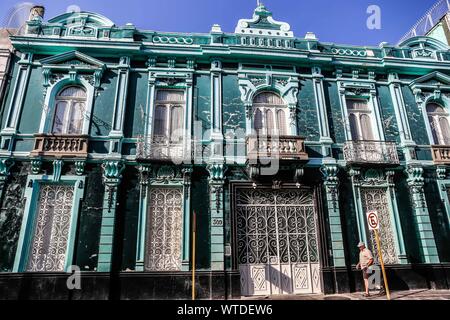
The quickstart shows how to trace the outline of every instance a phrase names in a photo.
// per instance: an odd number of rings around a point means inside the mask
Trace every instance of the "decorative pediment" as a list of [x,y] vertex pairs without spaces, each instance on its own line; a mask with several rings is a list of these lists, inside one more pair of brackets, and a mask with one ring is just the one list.
[[114,27],[114,23],[107,18],[98,14],[87,12],[81,12],[77,13],[67,13],[54,18],[49,20],[49,24],[58,25],[66,28],[65,36],[97,37],[99,29],[109,29]]
[[86,78],[97,89],[100,85],[100,81],[106,68],[106,64],[99,60],[77,51],[71,51],[69,52],[45,58],[40,60],[42,67],[44,79],[43,87],[46,87],[63,77],[64,74],[68,74],[72,81],[76,79],[80,73],[83,73],[83,77]]
[[53,56],[46,58],[40,60],[40,63],[45,67],[84,67],[96,69],[103,69],[107,66],[103,62],[80,52],[76,51],[71,51],[65,53]]
[[424,48],[425,49],[434,51],[438,50],[447,50],[449,49],[447,45],[436,39],[429,37],[424,36],[420,36],[416,37],[410,38],[398,45],[401,47],[408,47],[412,49]]
[[419,37],[414,37],[407,40],[400,44],[400,47],[407,47],[411,49],[411,58],[415,59],[430,60],[437,60],[438,58],[437,52],[442,51],[446,51],[449,49],[447,45],[433,38],[423,36]]
[[420,108],[425,105],[428,101],[433,100],[438,101],[444,99],[448,99],[450,90],[450,76],[437,71],[421,77],[412,81],[409,85],[413,92],[414,93],[416,102]]
[[450,76],[437,71],[436,71],[416,79],[410,83],[410,85],[413,89],[416,88],[426,88],[433,89],[445,87],[449,87],[450,89]]
[[293,38],[294,36],[293,32],[290,30],[290,26],[288,23],[275,21],[272,16],[272,12],[269,11],[264,5],[260,3],[254,12],[252,19],[240,19],[235,30],[235,34],[252,35],[256,36],[261,35],[275,37]]
[[70,25],[78,24],[83,25],[93,25],[97,27],[113,27],[114,23],[109,19],[101,15],[96,13],[86,12],[70,12],[58,16],[49,20],[48,22],[57,24]]

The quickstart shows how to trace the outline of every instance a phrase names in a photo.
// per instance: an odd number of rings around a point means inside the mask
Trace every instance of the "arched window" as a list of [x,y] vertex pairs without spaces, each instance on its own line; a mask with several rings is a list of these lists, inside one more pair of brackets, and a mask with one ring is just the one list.
[[347,108],[349,116],[349,122],[352,141],[358,141],[360,140],[365,141],[373,141],[374,137],[372,127],[372,114],[369,108],[367,100],[359,99],[347,99]]
[[71,86],[63,89],[59,92],[55,99],[55,111],[52,128],[52,133],[57,134],[82,134],[82,129],[87,97],[86,92],[83,88],[76,86]]
[[154,141],[167,142],[180,142],[183,138],[183,124],[185,97],[184,92],[175,90],[167,90],[158,90],[156,95],[154,120],[153,125],[153,137]]
[[271,92],[262,92],[255,97],[253,101],[254,115],[254,121],[253,126],[258,135],[286,135],[287,127],[286,122],[287,122],[285,109],[286,105],[280,96]]
[[450,134],[449,115],[445,108],[438,104],[433,102],[434,103],[428,103],[426,109],[428,117],[433,138],[433,143],[439,145],[450,145]]

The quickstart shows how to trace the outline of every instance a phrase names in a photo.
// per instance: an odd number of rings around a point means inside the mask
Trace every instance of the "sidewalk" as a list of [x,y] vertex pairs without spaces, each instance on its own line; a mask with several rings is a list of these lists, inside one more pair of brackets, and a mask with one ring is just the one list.
[[[369,300],[386,300],[386,295],[380,296],[377,291],[371,292],[371,297],[367,298],[363,297],[363,293],[336,294],[332,295],[294,295],[249,297],[242,297],[242,300]],[[395,291],[391,293],[391,300],[450,300],[450,291],[446,290],[427,290]]]

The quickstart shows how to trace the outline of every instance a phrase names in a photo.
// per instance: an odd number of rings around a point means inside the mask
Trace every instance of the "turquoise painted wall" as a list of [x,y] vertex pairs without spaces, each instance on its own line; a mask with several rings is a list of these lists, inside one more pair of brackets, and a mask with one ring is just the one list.
[[394,141],[400,144],[400,139],[398,127],[393,103],[389,88],[390,87],[384,86],[377,86],[378,96],[383,127],[386,141]]
[[402,90],[405,103],[406,111],[407,109],[407,115],[411,130],[413,139],[418,145],[429,145],[430,141],[425,127],[424,119],[421,112],[418,107],[414,97],[413,93],[409,87],[402,86]]
[[117,239],[121,239],[121,243],[117,243],[116,247],[121,248],[116,253],[121,256],[121,266],[119,266],[120,270],[135,270],[137,238],[137,234],[139,210],[140,185],[138,179],[138,171],[134,168],[128,168],[123,174],[124,178],[120,190],[119,210],[120,214],[117,218],[118,220],[118,226],[117,230],[120,235]]
[[48,112],[48,106],[45,106],[44,102],[43,91],[44,91],[43,82],[42,69],[33,67],[31,71],[25,96],[21,117],[19,121],[19,125],[18,132],[24,134],[32,134],[38,132],[41,118],[42,112]]
[[133,137],[137,137],[144,134],[144,127],[145,119],[149,116],[145,111],[147,102],[148,90],[148,72],[131,72],[129,78],[128,87],[127,106],[126,117],[125,115],[124,133],[125,137],[129,138]]
[[79,216],[79,225],[77,237],[75,263],[79,266],[82,271],[93,271],[97,268],[98,254],[98,247],[100,235],[104,189],[105,189],[102,180],[102,172],[100,167],[96,166],[89,166],[86,171],[87,176],[84,196],[81,202],[81,208]]
[[345,136],[344,123],[341,108],[340,100],[339,96],[336,82],[324,82],[324,90],[327,109],[329,117],[329,121],[330,133],[333,140],[337,143],[343,143],[346,141]]
[[92,113],[92,117],[90,130],[90,134],[95,137],[96,136],[107,136],[112,128],[112,121],[114,104],[115,100],[115,96],[117,85],[117,72],[112,70],[107,70],[103,76],[101,88],[98,95],[95,100]]
[[[202,128],[202,136],[205,131],[211,129],[211,122],[210,124],[211,116],[211,80],[209,75],[195,75],[194,96],[193,100],[194,114],[194,120],[199,121]],[[203,138],[205,139],[209,139],[209,136]]]
[[313,84],[313,80],[311,79],[300,80],[300,89],[298,95],[298,108],[297,121],[299,133],[300,136],[305,137],[307,141],[319,141],[320,137],[319,126],[318,122],[317,109]]
[[207,195],[209,195],[209,188],[208,184],[207,173],[205,170],[198,168],[192,177],[191,196],[191,209],[196,212],[197,216],[197,244],[196,242],[197,254],[196,265],[198,269],[208,269],[210,265],[210,210]]
[[244,133],[246,129],[245,109],[241,99],[241,96],[238,83],[238,79],[237,75],[224,75],[223,78],[222,88],[223,102],[223,127],[224,133],[241,129]]

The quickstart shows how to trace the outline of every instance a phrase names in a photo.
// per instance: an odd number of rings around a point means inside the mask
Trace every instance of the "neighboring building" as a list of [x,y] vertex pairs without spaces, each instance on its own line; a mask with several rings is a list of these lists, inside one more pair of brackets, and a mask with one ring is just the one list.
[[439,0],[429,11],[420,19],[418,21],[402,38],[399,42],[399,44],[405,41],[410,38],[418,36],[428,36],[432,38],[436,39],[448,45],[450,44],[450,1],[446,0]]
[[[2,119],[0,154],[1,194],[0,251],[0,296],[11,298],[190,298],[193,221],[196,221],[197,293],[200,298],[225,298],[250,295],[347,292],[361,289],[361,274],[355,268],[358,258],[357,244],[362,239],[375,252],[373,235],[366,226],[366,211],[377,210],[380,217],[382,249],[392,289],[425,288],[449,288],[450,262],[450,123],[450,52],[446,44],[427,37],[414,37],[397,46],[359,47],[319,42],[312,33],[297,39],[287,23],[277,22],[263,5],[257,6],[253,18],[240,20],[234,33],[226,33],[216,24],[208,34],[169,33],[137,30],[131,23],[119,28],[107,18],[95,13],[63,14],[44,23],[41,8],[36,8],[25,35],[11,37],[17,54]],[[67,273],[73,264],[82,269],[82,289],[71,292],[66,288]]]

